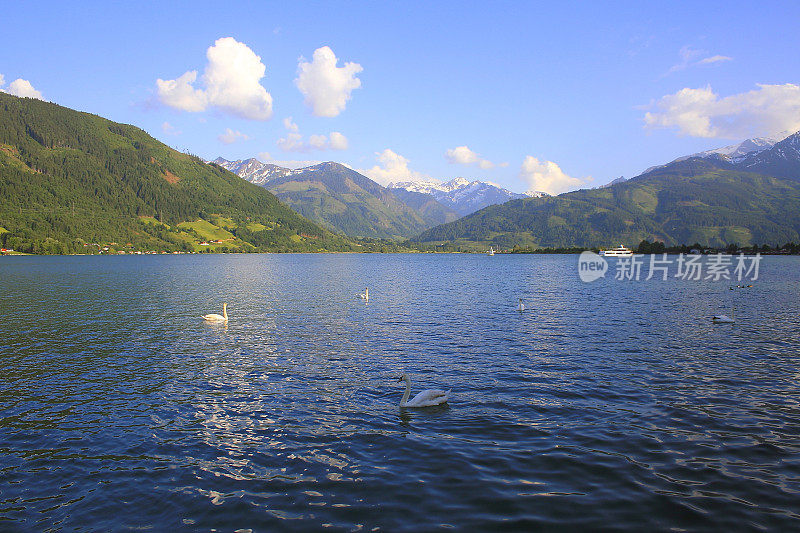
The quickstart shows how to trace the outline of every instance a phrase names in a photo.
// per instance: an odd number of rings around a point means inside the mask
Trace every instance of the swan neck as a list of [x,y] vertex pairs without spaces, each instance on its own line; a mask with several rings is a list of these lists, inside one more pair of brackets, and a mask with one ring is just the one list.
[[401,406],[405,404],[406,404],[407,401],[410,395],[410,379],[407,377],[405,377],[404,380],[406,384],[406,389],[401,400]]
[[223,306],[223,315],[224,319],[228,320],[227,307],[227,303],[224,303]]

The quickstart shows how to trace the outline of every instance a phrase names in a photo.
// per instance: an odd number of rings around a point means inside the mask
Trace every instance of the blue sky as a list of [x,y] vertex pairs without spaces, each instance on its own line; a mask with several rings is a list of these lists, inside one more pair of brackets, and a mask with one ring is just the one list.
[[7,3],[0,26],[0,89],[19,94],[37,90],[46,100],[141,127],[165,143],[208,159],[221,155],[229,160],[256,156],[277,161],[341,161],[381,181],[431,177],[442,180],[460,176],[491,181],[518,192],[533,188],[553,192],[603,184],[621,175],[632,177],[650,166],[686,154],[722,146],[747,137],[800,129],[800,40],[796,27],[800,14],[799,2],[774,2],[614,3],[459,2],[395,2],[107,3]]

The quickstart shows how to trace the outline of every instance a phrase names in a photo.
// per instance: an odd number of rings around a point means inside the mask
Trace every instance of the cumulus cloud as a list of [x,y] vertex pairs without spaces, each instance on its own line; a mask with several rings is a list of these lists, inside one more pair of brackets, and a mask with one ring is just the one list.
[[297,125],[292,121],[292,117],[287,117],[283,119],[284,128],[285,127],[287,131],[294,132],[298,132],[299,129]]
[[172,125],[168,122],[164,121],[161,127],[163,132],[168,135],[180,135],[182,132],[178,130]]
[[728,61],[731,61],[733,58],[721,55],[707,56],[708,52],[700,49],[695,49],[688,45],[681,48],[679,52],[680,61],[669,69],[665,76],[694,66],[702,65],[706,65]]
[[279,139],[276,144],[282,150],[288,152],[297,151],[295,152],[307,151],[307,146],[303,141],[303,137],[301,134],[293,132],[289,132],[286,137]]
[[717,137],[739,139],[748,137],[772,135],[784,131],[800,131],[800,85],[787,83],[782,85],[758,85],[758,89],[721,98],[709,86],[697,89],[685,88],[663,97],[653,105],[659,110],[645,113],[644,120],[647,129],[665,128],[676,128],[679,134],[697,137]]
[[349,62],[345,63],[343,67],[336,67],[338,60],[331,48],[325,46],[315,50],[311,62],[307,62],[304,58],[300,58],[298,66],[298,76],[295,80],[296,85],[305,98],[305,103],[312,108],[314,116],[334,117],[340,114],[344,110],[353,90],[361,86],[361,81],[355,76],[364,70],[360,64]]
[[348,139],[344,135],[339,132],[334,131],[329,134],[329,142],[331,149],[336,150],[346,150],[349,145]]
[[455,148],[446,150],[445,157],[451,164],[458,164],[470,166],[476,166],[482,169],[490,169],[496,166],[507,166],[507,164],[496,165],[490,161],[482,158],[476,153],[466,146],[460,146]]
[[300,133],[293,132],[289,132],[286,137],[279,139],[276,144],[282,150],[286,152],[303,152],[333,150],[347,150],[349,143],[347,139],[343,134],[337,132],[331,132],[329,136],[315,134],[310,136],[307,141]]
[[339,132],[332,132],[327,136],[319,134],[311,135],[306,141],[300,132],[297,124],[292,121],[292,117],[288,117],[283,120],[284,127],[287,131],[286,137],[279,139],[276,144],[282,150],[286,152],[302,152],[330,150],[346,150],[349,145],[347,138]]
[[527,192],[543,192],[554,195],[578,188],[592,180],[592,177],[580,178],[572,177],[563,172],[559,165],[551,161],[541,161],[533,156],[527,155],[522,164],[519,176],[528,186]]
[[200,112],[212,107],[239,117],[254,120],[268,120],[272,115],[272,97],[260,83],[265,74],[266,68],[259,57],[246,45],[230,37],[218,39],[206,52],[207,62],[204,73],[198,84],[203,88],[194,87],[197,80],[197,71],[189,71],[174,80],[156,80],[158,96],[163,104],[181,110],[191,112]]
[[[42,100],[42,93],[34,88],[28,80],[19,78],[9,83],[9,84],[7,89],[0,89],[0,91],[20,97],[25,97],[34,98]],[[0,75],[0,88],[6,83],[3,75]]]
[[225,144],[231,144],[239,140],[248,140],[249,136],[238,131],[235,131],[230,128],[226,128],[226,131],[218,136],[219,141]]
[[408,164],[409,160],[389,149],[386,149],[382,152],[376,152],[378,164],[369,169],[362,169],[358,171],[380,184],[385,186],[393,182],[415,180],[426,180],[431,181],[431,178],[409,168]]

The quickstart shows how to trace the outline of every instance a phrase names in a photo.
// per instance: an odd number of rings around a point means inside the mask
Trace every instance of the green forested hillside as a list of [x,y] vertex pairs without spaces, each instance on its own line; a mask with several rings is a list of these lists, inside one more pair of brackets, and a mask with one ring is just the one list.
[[419,210],[405,203],[390,190],[349,168],[335,162],[327,162],[269,180],[263,185],[299,213],[332,229],[352,237],[393,239],[410,237],[431,226],[447,219],[453,220],[456,215],[449,215],[444,207],[439,204],[439,210],[429,206]]
[[357,250],[351,241],[334,234],[303,218],[279,202],[274,195],[217,166],[207,165],[197,157],[178,152],[159,142],[140,129],[35,99],[19,98],[0,92],[0,228],[0,242],[5,247],[35,253],[55,253],[94,252],[108,245],[109,251],[128,250],[191,251],[196,250],[269,251]]
[[669,245],[698,242],[704,245],[719,246],[734,243],[741,245],[800,242],[800,182],[721,168],[706,161],[691,160],[658,169],[648,174],[607,188],[577,191],[554,197],[520,199],[489,207],[457,221],[428,230],[413,240],[421,243],[436,244],[448,241],[465,248],[510,248],[516,245],[538,247],[583,247],[614,246],[620,244],[634,245],[644,239],[662,241]]

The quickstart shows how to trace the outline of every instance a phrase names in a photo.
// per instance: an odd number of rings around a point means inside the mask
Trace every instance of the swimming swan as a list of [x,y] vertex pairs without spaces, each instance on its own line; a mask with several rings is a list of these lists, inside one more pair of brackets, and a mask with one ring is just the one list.
[[207,321],[217,322],[222,321],[227,322],[228,320],[227,307],[227,303],[223,303],[223,315],[215,314],[213,313],[204,315],[202,318]]
[[405,381],[406,385],[406,389],[400,403],[400,407],[426,407],[440,405],[446,403],[451,390],[445,391],[433,389],[429,389],[421,391],[412,399],[408,401],[410,394],[410,379],[408,375],[404,373],[397,381]]
[[519,298],[519,303],[517,309],[517,310],[521,312],[525,310],[525,306],[521,298]]
[[732,312],[731,317],[724,315],[718,315],[712,316],[712,321],[715,323],[735,323],[734,316],[735,312],[735,308],[732,308]]
[[368,288],[365,288],[365,292],[363,293],[358,294],[358,297],[361,299],[369,301],[369,295]]

